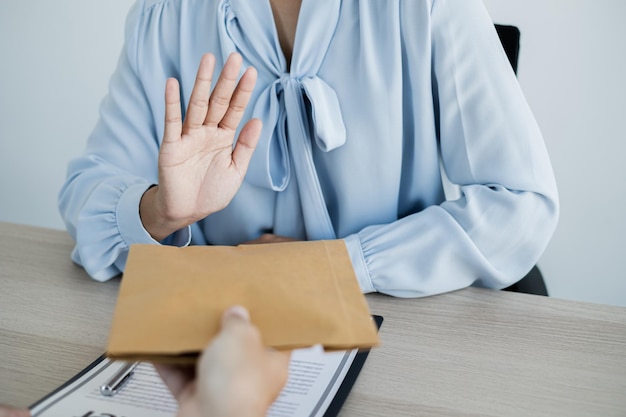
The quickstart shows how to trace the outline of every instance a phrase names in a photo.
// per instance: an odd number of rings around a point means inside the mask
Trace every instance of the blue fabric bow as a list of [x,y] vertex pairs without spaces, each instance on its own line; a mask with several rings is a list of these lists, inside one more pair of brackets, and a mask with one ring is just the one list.
[[248,183],[278,192],[284,191],[290,183],[293,168],[297,183],[308,239],[335,239],[335,234],[326,207],[316,170],[313,161],[312,142],[326,153],[343,145],[346,140],[346,132],[337,95],[333,88],[317,75],[338,21],[340,2],[328,0],[320,1],[304,1],[301,8],[290,71],[286,73],[286,61],[273,25],[261,24],[274,19],[268,1],[243,2],[238,0],[223,0],[220,9],[221,17],[225,21],[222,46],[225,57],[235,47],[259,72],[264,71],[276,77],[275,81],[266,86],[253,104],[252,116],[264,121],[261,137],[251,161],[246,178]]

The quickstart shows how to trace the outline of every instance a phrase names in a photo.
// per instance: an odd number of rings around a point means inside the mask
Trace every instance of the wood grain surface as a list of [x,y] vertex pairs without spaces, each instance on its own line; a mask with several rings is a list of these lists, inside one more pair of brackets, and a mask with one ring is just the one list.
[[[470,288],[451,293],[419,299],[399,299],[377,294],[366,296],[372,312],[385,317],[380,332],[382,345],[371,352],[341,412],[341,416],[586,416],[626,416],[626,309],[622,308],[482,289]],[[25,407],[52,391],[103,353],[116,300],[120,277],[105,283],[96,282],[69,259],[73,244],[65,232],[0,222],[0,402]]]

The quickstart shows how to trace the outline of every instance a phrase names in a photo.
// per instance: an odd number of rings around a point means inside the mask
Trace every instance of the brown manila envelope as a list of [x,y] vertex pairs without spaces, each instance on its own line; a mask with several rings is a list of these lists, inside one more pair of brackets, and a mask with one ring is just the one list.
[[182,248],[156,245],[132,245],[121,284],[110,332],[107,355],[113,359],[140,360],[181,363],[192,362],[219,330],[222,312],[232,305],[243,305],[249,310],[252,322],[259,327],[264,344],[277,349],[295,349],[320,344],[328,350],[374,347],[379,344],[377,330],[355,276],[344,242],[339,240],[231,246],[191,246]]

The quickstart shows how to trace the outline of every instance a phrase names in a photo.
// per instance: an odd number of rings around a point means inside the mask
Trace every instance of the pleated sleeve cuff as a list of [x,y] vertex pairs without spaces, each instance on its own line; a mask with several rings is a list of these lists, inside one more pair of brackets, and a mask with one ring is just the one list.
[[124,270],[130,246],[134,244],[164,244],[180,246],[188,245],[191,240],[191,232],[189,227],[179,230],[159,243],[153,239],[143,226],[139,213],[139,203],[145,191],[151,185],[141,181],[123,185],[119,183],[115,184],[102,184],[96,191],[99,197],[90,200],[85,206],[78,221],[76,240],[77,244],[72,256],[73,260],[84,267],[90,276],[99,281],[105,281],[118,275]]
[[116,210],[116,216],[119,229],[123,239],[129,245],[137,243],[148,243],[168,245],[181,247],[189,245],[191,241],[191,233],[190,226],[175,232],[160,242],[156,241],[148,232],[144,227],[139,214],[139,205],[142,197],[148,187],[143,184],[137,184],[129,187],[120,197]]
[[358,282],[363,293],[370,293],[376,291],[372,283],[370,275],[367,267],[359,237],[356,233],[352,235],[348,236],[344,239],[346,244],[348,251]]

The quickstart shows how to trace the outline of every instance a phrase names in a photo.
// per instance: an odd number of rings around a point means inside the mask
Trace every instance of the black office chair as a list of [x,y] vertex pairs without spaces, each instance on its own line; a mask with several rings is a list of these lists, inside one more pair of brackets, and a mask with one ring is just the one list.
[[[520,31],[516,26],[496,24],[495,27],[501,42],[513,69],[513,71],[517,74],[518,61],[520,45]],[[539,295],[548,296],[548,292],[541,272],[537,266],[535,265],[526,276],[516,283],[504,289],[506,291],[518,292]]]
[[517,72],[520,44],[520,30],[515,26],[509,25],[495,24],[495,28],[510,63],[515,73]]

